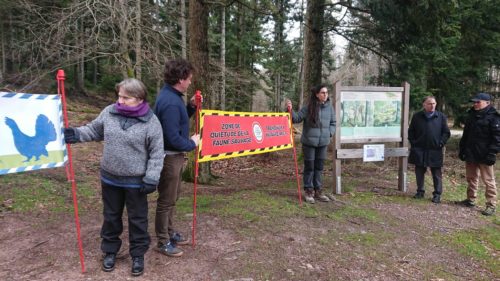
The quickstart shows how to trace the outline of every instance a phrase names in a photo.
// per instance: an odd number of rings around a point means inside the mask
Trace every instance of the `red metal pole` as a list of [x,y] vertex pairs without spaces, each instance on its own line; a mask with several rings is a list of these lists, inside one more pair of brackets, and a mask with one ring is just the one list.
[[292,140],[293,151],[294,155],[295,168],[295,172],[297,181],[297,185],[299,201],[299,205],[302,206],[302,202],[300,184],[300,178],[298,173],[298,169],[297,158],[296,149],[293,131],[292,111],[292,107],[288,107],[289,116],[290,120],[290,132]]
[[[198,161],[199,145],[196,147],[195,160],[195,168],[194,183],[193,206],[193,212],[192,235],[192,246],[195,247],[196,222],[196,206],[197,184],[199,165]],[[199,122],[201,107],[202,98],[200,90],[196,90],[195,94],[196,114],[196,120],[195,133],[198,134],[199,132]],[[201,142],[201,138],[200,136],[200,140]]]
[[[73,167],[71,147],[70,144],[66,144],[67,151],[68,155],[68,160],[67,173],[69,168],[69,179],[72,184],[72,194],[74,206],[75,221],[77,233],[77,237],[79,250],[80,260],[82,273],[86,272],[85,271],[83,249],[81,237],[80,224],[78,210],[77,194],[76,193],[77,189]],[[64,70],[58,70],[57,74],[58,88],[58,93],[61,97],[63,107],[63,111],[64,123],[66,129],[68,126],[68,120],[66,104],[65,90],[64,85],[65,75]]]

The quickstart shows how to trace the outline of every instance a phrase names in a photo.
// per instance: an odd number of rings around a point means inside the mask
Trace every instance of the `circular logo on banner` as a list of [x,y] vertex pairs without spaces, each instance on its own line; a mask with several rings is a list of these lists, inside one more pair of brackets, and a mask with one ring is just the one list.
[[263,139],[263,132],[261,127],[259,123],[257,122],[255,122],[252,124],[253,134],[256,139],[258,143],[261,143]]

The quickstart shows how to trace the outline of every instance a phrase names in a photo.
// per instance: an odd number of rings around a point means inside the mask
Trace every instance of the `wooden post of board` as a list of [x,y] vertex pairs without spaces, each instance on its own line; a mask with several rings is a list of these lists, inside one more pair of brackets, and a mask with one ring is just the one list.
[[[401,132],[402,140],[399,145],[402,149],[408,147],[408,132],[409,116],[408,111],[409,113],[410,93],[410,86],[408,82],[403,82],[402,85],[404,89],[403,94],[403,102],[402,106],[403,110],[402,118],[401,123]],[[402,157],[399,157],[398,162],[398,169],[399,167],[398,176],[398,188],[400,191],[407,192],[407,181],[408,183],[407,177],[408,159],[407,155]]]
[[336,126],[335,133],[333,141],[334,148],[333,159],[333,177],[334,181],[333,186],[333,194],[341,194],[341,160],[337,156],[337,151],[339,151],[341,147],[340,134],[341,125],[340,114],[341,82],[337,81],[334,85],[334,96],[333,105],[332,105],[335,110]]

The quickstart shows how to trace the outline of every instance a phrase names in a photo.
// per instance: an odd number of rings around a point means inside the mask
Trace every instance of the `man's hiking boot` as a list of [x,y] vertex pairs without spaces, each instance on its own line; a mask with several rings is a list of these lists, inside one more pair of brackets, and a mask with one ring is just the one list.
[[471,200],[470,199],[466,199],[461,201],[455,202],[459,205],[460,205],[471,208],[474,207],[475,207],[475,203]]
[[439,204],[441,202],[440,197],[440,195],[434,195],[431,201],[436,204]]
[[116,254],[114,253],[106,253],[104,256],[102,264],[102,270],[106,272],[114,271],[116,259]]
[[304,197],[306,202],[312,204],[316,203],[315,202],[314,195],[314,193],[312,189],[306,189],[305,191],[305,195]]
[[415,199],[423,199],[424,197],[424,193],[420,192],[418,192],[412,197]]
[[175,242],[174,244],[171,240],[169,243],[165,244],[163,244],[159,243],[155,249],[157,251],[165,255],[172,257],[179,257],[183,255],[183,251],[176,247]]
[[319,189],[314,191],[314,199],[321,202],[329,202],[330,200],[327,196],[323,195],[321,190]]
[[138,257],[133,257],[132,260],[131,274],[134,276],[139,276],[143,274],[144,270],[144,256],[136,256]]
[[494,206],[488,205],[487,207],[486,205],[485,211],[484,209],[481,213],[486,216],[491,216],[495,213],[495,209],[496,210]]
[[189,244],[189,241],[183,236],[179,233],[178,234],[177,232],[172,235],[171,240],[173,240],[174,241],[176,245],[185,245]]
[[331,201],[335,201],[337,200],[334,195],[333,193],[326,193],[325,196],[327,196],[330,200]]

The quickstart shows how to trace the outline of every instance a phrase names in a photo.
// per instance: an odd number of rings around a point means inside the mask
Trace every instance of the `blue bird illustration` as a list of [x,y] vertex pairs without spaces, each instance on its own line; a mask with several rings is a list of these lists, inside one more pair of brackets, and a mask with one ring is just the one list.
[[57,139],[55,128],[53,124],[46,115],[41,114],[37,116],[35,127],[35,136],[29,136],[22,132],[15,121],[9,117],[5,117],[5,123],[12,131],[15,146],[19,153],[27,158],[24,162],[29,162],[34,156],[36,161],[38,161],[42,155],[49,157],[46,148],[48,143]]

